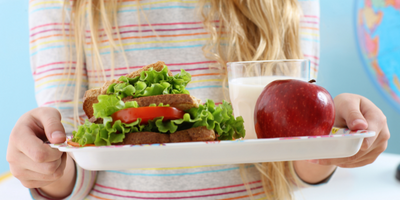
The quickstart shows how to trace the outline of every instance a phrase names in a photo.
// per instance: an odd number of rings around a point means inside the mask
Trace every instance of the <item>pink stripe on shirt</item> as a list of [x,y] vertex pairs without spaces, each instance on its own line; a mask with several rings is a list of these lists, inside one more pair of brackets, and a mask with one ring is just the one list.
[[[39,69],[44,67],[47,67],[53,65],[62,64],[71,63],[71,62],[55,62],[53,63],[49,63],[44,65],[38,66],[37,65],[36,69]],[[73,63],[71,64],[76,64],[76,62],[72,62]]]
[[301,21],[301,23],[306,23],[315,24],[319,24],[319,22],[309,21]]
[[319,17],[314,15],[304,15],[304,17],[309,18],[314,18],[319,19]]
[[[244,186],[244,184],[240,184],[225,186],[220,187],[208,188],[192,190],[171,191],[146,191],[130,190],[122,189],[111,187],[106,186],[98,184],[95,185],[102,188],[126,192],[143,193],[181,193],[194,192],[205,191],[223,189],[237,187]],[[248,183],[250,184],[261,183],[261,180],[257,180],[259,181],[255,181]]]
[[317,60],[319,60],[319,57],[311,55],[303,54],[304,56],[316,59]]
[[[202,22],[177,22],[173,23],[162,23],[146,24],[133,24],[120,26],[117,28],[121,29],[122,28],[135,27],[142,26],[140,27],[147,26],[152,26],[150,27],[157,26],[163,26],[180,25],[187,25],[202,24]],[[215,23],[220,21],[217,20],[213,21],[210,21]],[[104,31],[104,29],[99,29],[99,31]],[[86,32],[90,32],[90,30],[86,30]],[[116,29],[116,27],[111,28],[114,29]]]
[[[217,193],[213,194],[199,195],[189,196],[171,197],[146,197],[132,196],[115,194],[107,192],[100,191],[96,189],[91,190],[99,193],[117,197],[131,198],[134,199],[182,199],[199,198],[210,197],[224,195],[238,193],[244,192],[248,191],[246,189],[233,191],[229,192]],[[252,190],[261,189],[264,187],[262,186],[257,186],[259,187],[254,187],[250,189]]]
[[41,193],[36,187],[35,190],[39,196],[45,199],[51,200],[51,199],[47,197],[42,194]]
[[[38,28],[43,27],[54,25],[63,25],[62,23],[47,23],[49,24],[44,24],[36,26],[31,28],[30,31],[32,31]],[[66,25],[69,26],[71,24],[69,23],[66,23],[63,24]]]

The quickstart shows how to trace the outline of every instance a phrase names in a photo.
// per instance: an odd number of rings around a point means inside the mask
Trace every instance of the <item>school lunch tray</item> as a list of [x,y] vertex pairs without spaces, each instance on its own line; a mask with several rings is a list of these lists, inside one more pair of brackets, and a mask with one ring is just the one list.
[[74,158],[76,163],[83,168],[89,170],[120,170],[136,168],[177,167],[205,165],[228,164],[251,163],[281,161],[302,160],[347,157],[357,154],[364,138],[375,136],[375,132],[363,130],[353,131],[341,128],[333,128],[329,135],[321,136],[290,137],[266,139],[251,139],[247,140],[241,139],[229,141],[194,142],[139,145],[122,145],[82,147],[75,147],[71,146],[66,143],[58,144],[50,144],[51,148],[56,148],[60,151],[67,152]]

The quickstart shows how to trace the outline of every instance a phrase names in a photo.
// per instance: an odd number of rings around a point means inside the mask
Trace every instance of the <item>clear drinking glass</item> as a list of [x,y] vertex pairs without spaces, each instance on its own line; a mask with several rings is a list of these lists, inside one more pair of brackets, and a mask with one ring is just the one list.
[[289,79],[297,79],[307,81],[309,81],[310,73],[309,60],[303,59],[290,59],[288,60],[270,60],[260,61],[238,62],[233,62],[227,63],[228,79],[230,99],[232,104],[235,117],[239,116],[243,116],[246,133],[245,139],[257,139],[254,126],[254,111],[256,102],[264,87],[274,80]]

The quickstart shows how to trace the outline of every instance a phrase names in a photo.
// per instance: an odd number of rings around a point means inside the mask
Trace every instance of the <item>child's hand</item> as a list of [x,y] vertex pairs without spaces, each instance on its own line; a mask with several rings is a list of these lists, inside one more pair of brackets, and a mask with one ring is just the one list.
[[61,123],[61,117],[59,112],[55,109],[42,107],[30,111],[20,117],[13,129],[10,136],[7,154],[7,161],[9,162],[11,172],[16,178],[20,180],[23,185],[28,188],[39,188],[50,184],[61,178],[64,172],[66,165],[67,155],[61,152],[56,149],[52,149],[49,145],[43,142],[48,140],[52,143],[61,143],[65,141],[66,137],[64,129]]
[[374,137],[366,138],[364,140],[360,150],[356,155],[346,158],[329,159],[317,160],[312,162],[324,165],[335,165],[341,167],[348,168],[361,167],[373,163],[378,156],[386,149],[390,135],[385,116],[380,109],[369,100],[361,96],[353,94],[339,94],[334,100],[336,112],[335,127],[347,127],[352,130],[360,130],[364,129],[374,131],[377,133]]

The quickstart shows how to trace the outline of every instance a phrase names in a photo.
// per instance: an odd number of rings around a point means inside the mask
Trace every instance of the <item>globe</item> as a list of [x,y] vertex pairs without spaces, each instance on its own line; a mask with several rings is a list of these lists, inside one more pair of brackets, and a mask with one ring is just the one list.
[[365,70],[383,96],[395,107],[400,111],[400,0],[356,0],[356,11],[355,20],[357,41],[360,54]]

